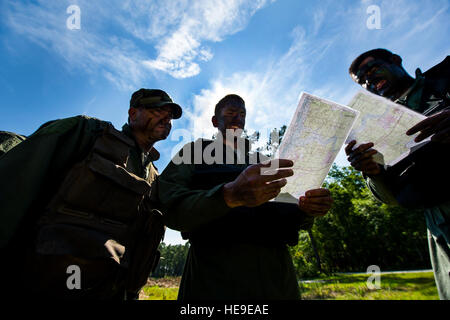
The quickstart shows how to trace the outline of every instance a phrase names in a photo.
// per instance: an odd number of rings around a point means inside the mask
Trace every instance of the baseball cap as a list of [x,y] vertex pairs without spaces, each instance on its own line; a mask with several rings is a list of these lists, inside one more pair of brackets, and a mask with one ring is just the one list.
[[177,119],[181,117],[182,113],[182,108],[178,104],[174,103],[170,97],[165,91],[157,89],[148,89],[142,88],[137,91],[133,93],[130,102],[130,108],[132,107],[136,108],[140,107],[145,108],[157,108],[165,106],[170,106],[173,111],[173,119]]

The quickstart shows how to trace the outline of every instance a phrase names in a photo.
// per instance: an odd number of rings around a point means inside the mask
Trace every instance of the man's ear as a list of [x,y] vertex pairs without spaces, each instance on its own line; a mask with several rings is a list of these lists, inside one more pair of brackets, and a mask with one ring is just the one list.
[[399,66],[403,65],[402,64],[402,59],[399,55],[393,54],[391,58],[391,61],[395,64]]
[[218,120],[216,116],[214,115],[211,119],[213,125],[216,129],[218,126]]
[[129,122],[134,121],[136,119],[137,109],[133,107],[130,107],[128,111],[129,118]]

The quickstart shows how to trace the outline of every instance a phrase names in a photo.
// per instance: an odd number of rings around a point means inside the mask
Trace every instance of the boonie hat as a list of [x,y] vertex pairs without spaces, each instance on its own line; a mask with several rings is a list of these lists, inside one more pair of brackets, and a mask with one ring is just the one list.
[[173,113],[173,119],[177,119],[181,117],[182,113],[182,108],[178,104],[174,103],[168,94],[162,90],[156,89],[148,89],[142,88],[137,91],[133,93],[130,102],[130,107],[139,108],[137,107],[148,108],[157,108],[165,106],[171,106]]

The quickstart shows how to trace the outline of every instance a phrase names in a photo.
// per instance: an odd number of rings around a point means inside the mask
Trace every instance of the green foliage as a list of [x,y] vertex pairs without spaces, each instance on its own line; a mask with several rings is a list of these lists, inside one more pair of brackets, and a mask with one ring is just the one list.
[[[411,210],[384,204],[374,199],[367,187],[361,174],[350,167],[340,168],[334,164],[329,173],[324,186],[331,191],[334,201],[333,207],[326,216],[316,219],[312,232],[316,240],[317,250],[321,260],[322,269],[328,274],[338,272],[365,271],[369,265],[378,265],[382,270],[391,270],[425,268],[430,268],[427,245],[425,220],[422,210]],[[301,233],[298,245],[291,250],[299,277],[309,277],[318,275],[318,269],[315,265],[315,257],[307,233]]]
[[161,256],[160,260],[155,270],[151,276],[157,278],[165,277],[170,276],[182,276],[184,266],[189,248],[189,242],[184,245],[166,245],[164,242],[160,244],[159,249]]
[[314,251],[313,253],[308,233],[302,231],[299,235],[299,241],[296,247],[289,247],[295,269],[296,269],[300,278],[311,278],[319,276],[319,270],[317,265],[317,261],[315,261]]

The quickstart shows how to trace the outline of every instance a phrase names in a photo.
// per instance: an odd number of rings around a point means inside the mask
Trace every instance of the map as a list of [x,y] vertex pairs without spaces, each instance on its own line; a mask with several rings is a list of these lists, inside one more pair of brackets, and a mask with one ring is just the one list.
[[374,157],[375,161],[381,164],[393,165],[408,154],[411,148],[417,148],[418,144],[413,141],[417,134],[412,136],[407,136],[405,132],[426,117],[401,105],[379,96],[364,91],[360,91],[354,96],[349,105],[350,108],[360,111],[360,114],[346,142],[347,144],[352,140],[358,141],[354,148],[361,144],[372,142],[374,143],[374,148],[379,152]]
[[310,189],[320,188],[351,129],[359,113],[349,108],[303,92],[299,103],[282,141],[275,155],[276,158],[293,160],[294,164],[293,168],[294,176],[287,178],[288,182],[274,201],[297,203],[300,196]]

